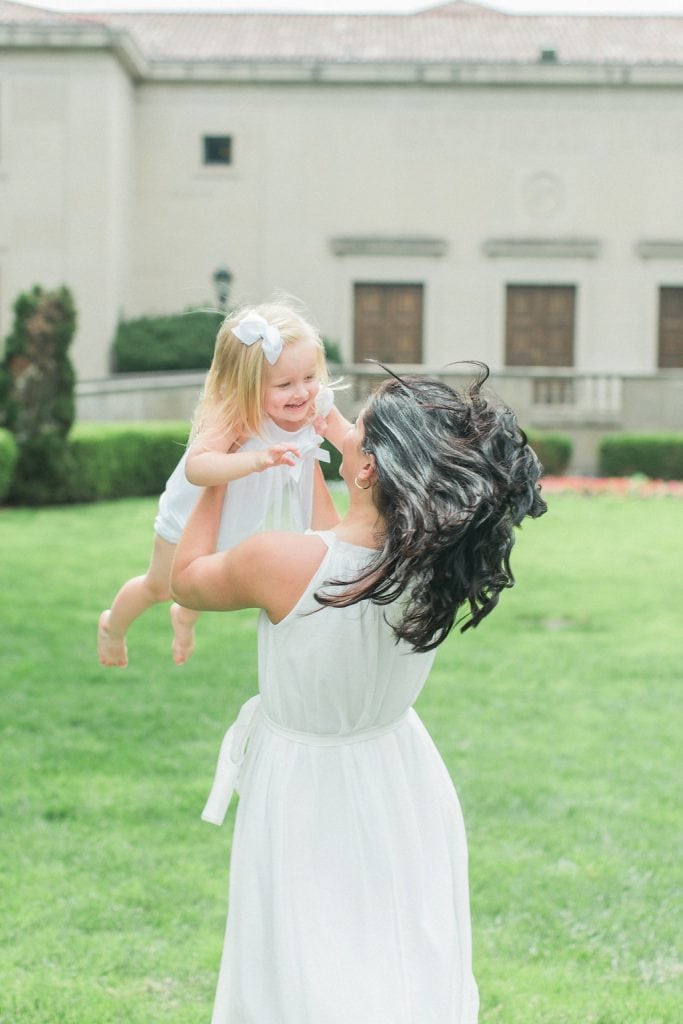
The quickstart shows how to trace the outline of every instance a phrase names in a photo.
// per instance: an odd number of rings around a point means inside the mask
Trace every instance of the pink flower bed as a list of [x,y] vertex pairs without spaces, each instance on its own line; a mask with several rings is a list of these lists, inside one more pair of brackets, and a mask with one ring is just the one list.
[[611,495],[642,498],[665,497],[683,498],[683,481],[671,481],[652,479],[643,476],[623,477],[553,476],[543,476],[541,482],[544,493],[578,493],[586,495]]

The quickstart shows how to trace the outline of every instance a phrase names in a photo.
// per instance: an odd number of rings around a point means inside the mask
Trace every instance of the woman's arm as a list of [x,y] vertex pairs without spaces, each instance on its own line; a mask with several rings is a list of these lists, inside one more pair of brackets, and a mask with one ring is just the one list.
[[343,440],[347,432],[351,429],[352,425],[339,411],[336,406],[333,406],[325,418],[316,420],[316,427],[330,442],[338,451],[341,451]]
[[197,502],[177,547],[171,575],[171,591],[175,600],[183,606],[197,610],[234,610],[253,607],[265,609],[271,621],[277,622],[290,612],[305,590],[325,554],[326,546],[319,537],[275,532],[257,534],[228,551],[215,552],[225,487],[211,487],[204,491]]
[[340,517],[334,504],[324,478],[320,463],[316,462],[314,474],[313,507],[311,525],[312,530],[330,530],[339,523]]

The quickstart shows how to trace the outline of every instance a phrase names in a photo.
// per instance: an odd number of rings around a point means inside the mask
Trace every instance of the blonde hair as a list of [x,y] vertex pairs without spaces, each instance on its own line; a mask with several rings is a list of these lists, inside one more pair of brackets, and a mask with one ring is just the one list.
[[288,305],[276,301],[242,309],[228,315],[221,325],[217,335],[212,363],[206,379],[202,395],[194,414],[191,440],[195,440],[200,434],[211,435],[234,432],[250,436],[259,434],[262,426],[265,387],[264,358],[261,339],[250,345],[243,344],[232,331],[248,313],[253,311],[279,330],[284,347],[307,340],[316,346],[316,369],[321,385],[326,385],[328,381],[323,342],[316,328],[299,312]]

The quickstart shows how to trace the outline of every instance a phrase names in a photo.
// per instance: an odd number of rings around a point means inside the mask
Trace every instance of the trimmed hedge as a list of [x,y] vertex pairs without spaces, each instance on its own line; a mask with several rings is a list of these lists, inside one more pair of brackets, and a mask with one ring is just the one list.
[[224,318],[225,313],[197,310],[192,310],[174,315],[142,318],[120,322],[112,346],[114,372],[152,372],[182,370],[208,370],[212,360],[217,332]]
[[573,452],[573,444],[571,438],[565,435],[531,430],[527,432],[528,441],[542,463],[544,475],[562,475],[566,470]]
[[325,359],[328,364],[340,365],[342,363],[341,352],[338,342],[333,341],[325,337],[322,338],[325,354]]
[[[158,422],[141,423],[77,424],[69,437],[57,481],[52,480],[21,503],[33,505],[67,504],[148,495],[159,495],[185,449],[189,428],[187,422]],[[12,466],[11,456],[13,437],[0,430],[0,486],[5,463],[9,482]],[[326,479],[339,480],[340,454],[327,442],[323,443],[331,455],[331,463],[320,463]]]
[[683,479],[683,434],[663,434],[655,433],[645,434],[633,433],[604,437],[599,444],[598,455],[600,476],[630,476],[636,474],[643,474],[653,479],[676,480]]
[[[26,503],[34,505],[62,504],[161,494],[167,480],[184,451],[189,430],[187,422],[153,422],[131,423],[77,424],[70,434],[57,482],[46,482],[42,491],[36,491]],[[547,435],[535,433],[528,438],[544,464],[545,472],[554,474],[563,472],[571,454],[571,443],[561,435]],[[0,429],[0,500],[2,496],[3,470],[8,481],[13,467],[13,437]],[[339,481],[341,454],[327,441],[323,441],[323,448],[330,452],[330,463],[320,462],[326,480]]]
[[60,456],[43,476],[38,475],[31,490],[17,497],[10,495],[12,503],[31,506],[58,505],[137,496],[161,494],[168,477],[184,451],[188,434],[188,424],[184,421],[180,423],[173,422],[86,424],[75,426]]
[[342,459],[341,453],[328,441],[324,440],[321,446],[324,450],[328,451],[330,455],[330,463],[320,462],[324,478],[329,481],[340,481],[339,469]]
[[0,502],[5,498],[9,490],[12,481],[13,473],[18,457],[18,449],[12,433],[4,428],[0,428]]
[[[120,322],[112,346],[112,360],[114,372],[155,372],[185,370],[208,370],[212,360],[217,332],[226,314],[216,311],[190,310],[183,313],[164,316],[146,317]],[[323,337],[323,342],[327,361],[332,364],[341,364],[341,356],[338,343]]]
[[96,424],[78,424],[69,438],[67,470],[63,484],[63,490],[58,499],[61,503],[84,502],[124,497],[160,494],[168,478],[184,451],[189,429],[186,422],[152,422],[148,423]]

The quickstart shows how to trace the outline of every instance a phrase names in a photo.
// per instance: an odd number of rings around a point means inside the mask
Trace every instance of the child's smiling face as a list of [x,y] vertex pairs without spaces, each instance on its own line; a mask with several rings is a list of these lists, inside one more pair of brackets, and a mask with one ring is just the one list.
[[286,345],[276,363],[265,365],[264,412],[282,429],[294,431],[313,419],[315,399],[319,389],[318,364],[318,347],[314,342],[303,340]]

